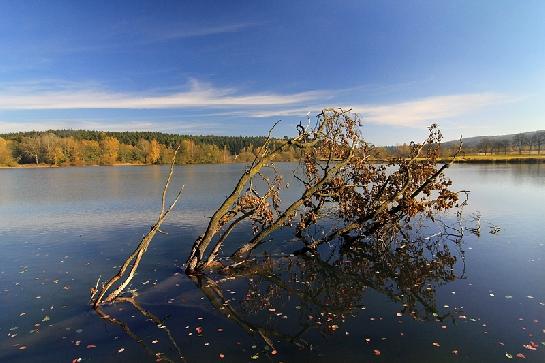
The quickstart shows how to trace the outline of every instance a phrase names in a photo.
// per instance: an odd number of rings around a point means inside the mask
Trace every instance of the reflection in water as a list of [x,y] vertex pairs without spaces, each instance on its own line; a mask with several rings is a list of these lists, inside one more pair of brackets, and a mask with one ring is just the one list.
[[[161,352],[155,352],[145,341],[145,340],[137,336],[131,329],[127,323],[106,313],[102,306],[97,306],[95,310],[99,317],[112,324],[118,326],[132,339],[142,346],[146,353],[158,361],[174,362],[174,361]],[[184,362],[186,361],[171,331],[163,322],[163,321],[153,314],[142,307],[137,301],[135,297],[121,297],[116,300],[119,303],[130,303],[139,314],[146,320],[151,322],[156,325],[158,329],[163,329],[167,335],[170,342],[178,354],[178,360]]]
[[[436,288],[464,276],[464,253],[461,246],[464,231],[469,229],[444,224],[442,230],[431,233],[430,227],[420,227],[393,234],[388,243],[367,240],[360,243],[349,242],[351,247],[325,251],[319,254],[264,256],[241,263],[219,273],[189,276],[214,309],[250,336],[260,338],[264,344],[262,351],[256,351],[254,357],[267,354],[276,355],[279,344],[289,344],[301,349],[316,349],[316,342],[312,335],[312,331],[324,337],[332,334],[365,307],[366,293],[371,289],[384,295],[399,306],[398,316],[408,316],[415,320],[442,321],[455,318],[460,311],[440,311],[436,303]],[[136,296],[119,300],[131,303],[144,318],[165,329],[172,344],[179,353],[178,357],[171,357],[151,351],[148,347],[143,347],[147,352],[163,360],[181,360],[183,356],[173,336],[162,321],[139,306]],[[126,324],[98,309],[99,316],[119,326],[132,338],[141,343]]]

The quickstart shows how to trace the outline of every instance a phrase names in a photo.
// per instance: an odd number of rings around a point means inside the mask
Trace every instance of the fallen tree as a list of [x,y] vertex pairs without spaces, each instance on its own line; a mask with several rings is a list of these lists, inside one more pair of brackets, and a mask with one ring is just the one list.
[[[455,207],[459,194],[449,190],[451,182],[443,172],[455,159],[457,152],[448,163],[438,166],[439,148],[442,136],[436,125],[429,126],[429,135],[423,143],[411,143],[409,157],[393,159],[385,164],[377,164],[373,158],[373,147],[365,141],[361,133],[359,117],[346,110],[329,108],[318,114],[315,127],[298,125],[298,137],[288,140],[274,141],[269,137],[264,145],[259,150],[253,162],[245,171],[230,194],[213,215],[206,230],[195,242],[187,262],[186,272],[191,275],[217,265],[219,253],[229,235],[236,226],[248,220],[253,223],[254,235],[249,241],[241,243],[231,257],[233,261],[243,262],[253,250],[264,243],[273,232],[296,223],[295,235],[305,244],[299,253],[315,251],[321,244],[342,238],[345,246],[365,234],[379,236],[382,231],[396,231],[417,215],[422,214],[432,217],[436,213]],[[296,179],[305,187],[303,193],[284,209],[280,208],[281,177],[271,162],[277,154],[290,147],[299,148],[304,176]],[[317,234],[310,229],[326,216],[335,221],[327,233]],[[255,187],[257,178],[267,185],[266,191],[259,193]],[[271,168],[274,176],[267,176],[261,171],[265,168]]]
[[[294,228],[294,233],[304,246],[295,253],[316,255],[319,247],[325,243],[335,243],[339,248],[348,249],[370,241],[385,251],[391,247],[391,235],[411,228],[411,220],[420,215],[432,220],[436,214],[458,206],[458,193],[450,190],[452,182],[443,174],[461,150],[462,145],[447,163],[439,164],[441,134],[436,125],[429,126],[429,136],[421,143],[411,143],[409,157],[392,159],[385,163],[378,163],[374,157],[374,148],[362,137],[359,117],[348,110],[329,108],[317,115],[315,124],[297,125],[297,137],[281,140],[272,138],[272,128],[263,146],[257,150],[255,158],[242,174],[232,191],[213,214],[204,233],[200,235],[194,243],[186,263],[186,274],[191,275],[203,274],[206,269],[220,269],[226,273],[241,266],[255,249],[272,240],[271,235],[282,228]],[[163,193],[162,209],[158,220],[117,274],[98,290],[98,282],[92,298],[94,307],[115,301],[132,279],[142,257],[161,224],[176,203],[180,193],[169,208],[165,210],[165,196],[173,169],[172,165]],[[282,190],[288,187],[274,164],[275,157],[286,150],[295,148],[301,156],[302,176],[295,176],[302,187],[302,193],[284,207],[281,202]],[[231,257],[220,259],[223,249],[235,227],[248,223],[252,224],[253,234],[249,240],[230,240]],[[106,294],[128,269],[130,262],[134,261],[128,276],[118,287],[105,298]],[[330,221],[324,226],[318,226],[323,219]]]

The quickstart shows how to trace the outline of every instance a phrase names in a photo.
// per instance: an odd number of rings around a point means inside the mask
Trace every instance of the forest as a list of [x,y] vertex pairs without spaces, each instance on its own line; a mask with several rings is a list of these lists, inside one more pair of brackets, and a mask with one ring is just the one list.
[[[170,163],[175,149],[180,147],[176,157],[176,164],[203,164],[241,162],[249,162],[254,159],[256,150],[263,145],[267,138],[263,136],[222,136],[208,135],[202,136],[171,134],[156,132],[109,132],[86,130],[49,130],[0,134],[0,166],[37,165],[64,166],[113,165],[133,164],[142,165]],[[466,158],[460,158],[459,162],[470,161],[476,158],[499,159],[523,157],[541,157],[545,142],[545,131],[538,131],[502,136],[480,137],[464,139],[463,154]],[[392,146],[373,146],[371,157],[379,162],[394,157],[408,157],[410,150],[410,144],[400,144]],[[275,161],[292,161],[299,160],[301,156],[297,149],[289,148],[275,156]],[[447,157],[458,148],[458,141],[451,141],[440,145],[440,156]],[[274,141],[282,142],[285,138]]]
[[[157,132],[106,132],[82,130],[50,130],[42,132],[23,132],[0,135],[0,165],[13,166],[20,164],[52,165],[57,166],[109,165],[120,164],[160,164],[169,163],[176,147],[181,146],[175,163],[179,164],[204,163],[222,163],[236,161],[246,161],[253,158],[253,149],[260,146],[264,142],[264,137],[232,136],[196,136],[169,134]],[[283,154],[285,160],[290,160],[291,155]]]

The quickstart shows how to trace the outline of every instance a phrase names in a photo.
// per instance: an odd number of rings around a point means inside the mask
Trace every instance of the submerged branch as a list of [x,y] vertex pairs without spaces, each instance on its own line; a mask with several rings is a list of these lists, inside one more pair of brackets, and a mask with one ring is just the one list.
[[[147,250],[152,240],[158,232],[161,232],[160,228],[168,215],[173,209],[181,196],[183,189],[183,185],[170,205],[166,209],[166,196],[173,174],[176,155],[180,147],[175,151],[170,168],[169,173],[164,185],[162,196],[161,210],[157,220],[150,230],[142,239],[136,248],[125,261],[117,273],[105,283],[99,291],[95,289],[91,289],[94,308],[97,308],[100,304],[112,302],[119,296],[132,280],[144,254]],[[105,296],[114,286],[128,271],[128,274],[124,281],[105,298]]]

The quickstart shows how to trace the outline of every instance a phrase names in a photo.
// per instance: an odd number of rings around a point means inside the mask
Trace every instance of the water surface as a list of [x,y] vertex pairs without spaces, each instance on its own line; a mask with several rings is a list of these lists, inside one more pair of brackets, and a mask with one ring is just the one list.
[[[181,202],[163,229],[170,234],[156,237],[132,286],[139,292],[137,308],[129,303],[117,304],[104,310],[122,324],[105,321],[88,307],[89,289],[95,285],[98,275],[109,278],[157,217],[162,184],[167,172],[166,167],[99,167],[52,169],[0,169],[0,361],[21,362],[70,362],[74,359],[99,362],[154,361],[161,357],[176,361],[200,361],[355,362],[379,360],[388,362],[503,361],[522,353],[527,361],[545,362],[545,238],[543,233],[545,197],[545,165],[458,165],[448,170],[457,188],[472,190],[467,216],[478,211],[482,216],[480,238],[468,234],[463,241],[465,269],[455,281],[430,280],[428,297],[437,310],[426,310],[414,317],[407,309],[407,294],[393,291],[370,271],[353,281],[345,268],[320,268],[303,260],[283,267],[275,278],[265,277],[222,282],[219,290],[210,282],[189,280],[180,270],[194,239],[205,229],[208,217],[229,192],[245,165],[177,166],[172,193],[184,183],[185,189]],[[242,228],[233,237],[248,239],[249,230]],[[288,181],[293,165],[281,164]]]

